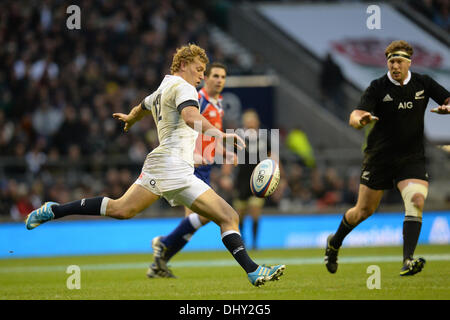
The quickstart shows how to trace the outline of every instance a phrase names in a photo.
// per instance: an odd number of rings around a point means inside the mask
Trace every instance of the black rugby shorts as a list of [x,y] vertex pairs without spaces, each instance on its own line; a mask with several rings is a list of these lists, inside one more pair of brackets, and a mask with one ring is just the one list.
[[402,161],[394,162],[391,164],[385,164],[367,163],[363,164],[360,177],[360,183],[374,190],[387,190],[396,187],[399,182],[406,179],[418,179],[428,181],[428,176],[425,164],[425,160],[412,160],[410,161]]

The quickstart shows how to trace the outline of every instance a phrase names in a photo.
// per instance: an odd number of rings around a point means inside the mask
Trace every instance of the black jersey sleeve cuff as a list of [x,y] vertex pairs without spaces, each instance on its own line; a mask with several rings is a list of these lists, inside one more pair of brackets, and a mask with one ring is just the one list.
[[194,107],[199,108],[199,106],[198,101],[194,100],[188,100],[178,105],[177,109],[180,114],[183,108],[184,109],[186,107],[190,107],[190,106]]
[[148,111],[149,109],[148,110],[145,106],[145,104],[144,99],[140,104],[141,108],[144,110]]
[[373,109],[370,108],[366,106],[356,106],[354,110],[366,111],[367,112],[372,112]]

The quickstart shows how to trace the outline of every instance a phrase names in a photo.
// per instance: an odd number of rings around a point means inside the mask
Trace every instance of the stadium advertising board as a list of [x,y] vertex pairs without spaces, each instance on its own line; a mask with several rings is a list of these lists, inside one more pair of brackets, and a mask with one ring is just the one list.
[[274,128],[275,120],[274,116],[275,114],[274,110],[275,88],[277,84],[277,79],[270,76],[229,76],[225,87],[222,94],[223,98],[223,106],[225,113],[224,117],[225,125],[233,126],[239,129],[242,113],[247,109],[253,109],[257,112],[261,122],[262,127],[269,129]]
[[[147,253],[151,252],[150,242],[153,237],[170,232],[179,222],[180,218],[160,218],[153,219],[116,220],[108,221],[59,221],[42,225],[31,233],[24,228],[22,223],[10,223],[0,224],[0,258],[96,254]],[[265,215],[261,217],[258,244],[259,249],[282,248],[305,248],[324,247],[326,238],[329,234],[334,232],[342,218],[341,214],[326,215]],[[377,213],[357,227],[345,240],[344,247],[387,246],[397,246],[402,244],[402,228],[404,217],[404,213]],[[419,243],[424,244],[450,244],[450,210],[440,212],[425,212]],[[225,250],[220,237],[220,232],[217,225],[210,223],[199,230],[186,247],[186,251],[217,250]],[[251,222],[248,217],[244,222],[243,239],[251,239]],[[54,239],[58,239],[59,244],[55,245]]]

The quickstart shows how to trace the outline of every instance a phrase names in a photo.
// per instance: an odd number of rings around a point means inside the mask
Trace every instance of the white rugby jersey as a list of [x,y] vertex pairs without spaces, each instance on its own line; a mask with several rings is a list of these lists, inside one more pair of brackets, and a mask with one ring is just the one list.
[[155,92],[145,98],[142,104],[143,107],[151,111],[157,127],[159,141],[160,145],[151,152],[148,156],[159,157],[176,157],[186,161],[193,167],[194,163],[193,154],[194,154],[195,144],[198,134],[195,130],[188,126],[181,116],[181,111],[184,107],[191,106],[199,106],[198,99],[198,93],[194,87],[181,77],[172,75],[166,75],[159,87]]

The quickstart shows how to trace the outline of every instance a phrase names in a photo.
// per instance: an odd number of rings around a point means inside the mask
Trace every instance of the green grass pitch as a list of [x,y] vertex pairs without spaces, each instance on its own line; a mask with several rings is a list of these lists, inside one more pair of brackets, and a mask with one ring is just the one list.
[[[171,261],[170,266],[178,279],[148,279],[145,274],[152,254],[142,254],[33,258],[22,259],[16,258],[0,260],[0,300],[26,300],[45,299],[84,300],[97,299],[116,300],[140,299],[163,300],[307,300],[351,299],[378,300],[394,299],[417,300],[450,300],[450,245],[419,245],[415,255],[427,258],[426,266],[421,273],[408,277],[400,277],[402,247],[342,248],[339,257],[339,268],[337,274],[329,274],[323,263],[323,249],[305,249],[249,251],[250,256],[258,263],[275,264],[282,263],[287,265],[284,276],[278,281],[270,282],[259,288],[253,287],[247,279],[246,275],[227,251],[211,252],[182,252]],[[76,265],[80,267],[80,289],[68,289],[67,283],[72,274],[66,272],[69,265]],[[380,269],[380,289],[369,289],[367,285],[369,277],[374,275],[367,270],[370,265],[377,265]]]

